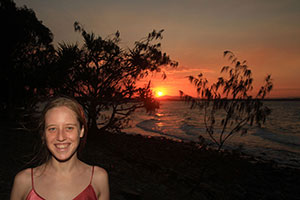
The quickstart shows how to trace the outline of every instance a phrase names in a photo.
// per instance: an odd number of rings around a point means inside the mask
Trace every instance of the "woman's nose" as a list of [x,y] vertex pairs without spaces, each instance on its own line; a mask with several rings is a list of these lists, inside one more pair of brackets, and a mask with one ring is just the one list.
[[59,129],[58,131],[57,138],[58,141],[64,141],[65,139],[65,131],[63,129]]

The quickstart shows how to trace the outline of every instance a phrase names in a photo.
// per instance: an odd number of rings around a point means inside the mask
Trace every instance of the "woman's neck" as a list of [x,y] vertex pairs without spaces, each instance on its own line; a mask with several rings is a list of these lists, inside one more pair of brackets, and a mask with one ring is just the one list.
[[56,159],[53,157],[49,160],[45,167],[49,169],[48,170],[53,172],[56,173],[66,174],[73,173],[71,172],[75,170],[73,169],[78,169],[79,165],[80,167],[81,162],[77,157],[75,154],[72,158],[66,161],[60,161]]

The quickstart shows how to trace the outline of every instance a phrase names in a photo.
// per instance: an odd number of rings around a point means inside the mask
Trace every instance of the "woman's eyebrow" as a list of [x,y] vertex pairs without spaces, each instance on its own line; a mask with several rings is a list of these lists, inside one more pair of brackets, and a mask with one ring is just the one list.
[[55,124],[48,124],[45,126],[46,128],[51,126],[55,126]]
[[76,126],[78,124],[74,123],[68,123],[65,125],[71,125]]
[[[66,123],[67,127],[68,126],[72,125],[70,126],[76,126],[78,124],[74,123]],[[55,124],[47,124],[45,127],[47,128],[51,126],[58,126]]]

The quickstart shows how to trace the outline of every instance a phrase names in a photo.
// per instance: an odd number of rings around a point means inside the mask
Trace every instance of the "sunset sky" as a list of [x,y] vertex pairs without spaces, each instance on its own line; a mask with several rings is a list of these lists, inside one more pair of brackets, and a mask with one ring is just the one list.
[[241,60],[246,60],[253,72],[255,85],[261,85],[266,74],[271,74],[274,82],[274,88],[270,96],[275,98],[282,97],[300,97],[300,0],[294,0],[177,0],[80,0],[53,0],[49,1],[39,0],[15,0],[18,7],[24,5],[34,10],[39,20],[51,30],[54,35],[54,45],[62,42],[73,43],[82,41],[80,34],[74,32],[73,24],[76,20],[81,23],[85,29],[103,37],[114,33],[118,30],[121,34],[121,45],[126,48],[132,46],[135,41],[141,39],[154,29],[158,30],[164,29],[162,44],[162,50],[166,52],[175,60],[180,63],[177,69],[167,70],[167,79],[163,80],[159,74],[152,78],[154,90],[158,88],[167,95],[179,95],[178,90],[182,90],[188,94],[195,95],[195,90],[185,77],[191,74],[195,76],[201,72],[211,81],[215,81],[219,76],[221,67],[230,63],[223,56],[223,51],[230,50]]

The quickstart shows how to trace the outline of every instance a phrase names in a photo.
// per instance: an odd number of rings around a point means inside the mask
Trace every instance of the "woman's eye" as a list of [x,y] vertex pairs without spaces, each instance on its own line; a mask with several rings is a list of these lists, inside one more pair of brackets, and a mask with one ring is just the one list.
[[48,128],[49,133],[50,132],[53,132],[57,129],[53,127],[52,128]]
[[75,128],[73,127],[67,127],[66,129],[69,131],[73,130]]

